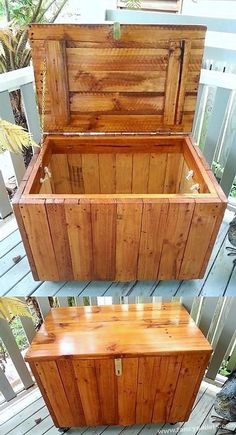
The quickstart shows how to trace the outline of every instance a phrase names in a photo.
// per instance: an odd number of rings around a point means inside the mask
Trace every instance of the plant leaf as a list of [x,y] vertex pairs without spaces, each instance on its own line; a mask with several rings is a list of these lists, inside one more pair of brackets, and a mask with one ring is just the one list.
[[13,320],[11,319],[16,316],[33,317],[30,313],[26,304],[20,300],[16,298],[4,297],[0,297],[0,318],[4,319],[8,321]]

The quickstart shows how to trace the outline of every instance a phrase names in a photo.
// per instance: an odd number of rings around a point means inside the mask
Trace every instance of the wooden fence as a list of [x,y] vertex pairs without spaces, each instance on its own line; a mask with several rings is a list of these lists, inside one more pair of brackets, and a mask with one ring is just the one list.
[[[205,377],[214,381],[217,379],[219,370],[224,361],[228,369],[231,370],[236,366],[236,330],[235,326],[236,298],[230,297],[212,297],[190,298],[184,297],[179,299],[175,298],[184,305],[203,333],[208,339],[212,345],[214,352]],[[24,388],[27,389],[33,385],[34,381],[28,368],[17,345],[9,324],[4,320],[0,320],[0,338],[4,344],[22,382]],[[137,297],[100,297],[84,298],[74,297],[70,298],[64,297],[54,297],[53,300],[55,305],[62,306],[68,306],[69,303],[75,305],[101,305],[114,303],[119,304],[129,303],[160,302],[163,298],[155,297],[151,298]],[[0,367],[0,391],[7,402],[17,395],[7,378],[3,370]],[[35,333],[33,323],[31,318],[21,317],[21,322],[28,341],[30,343]],[[50,309],[49,297],[42,297],[37,299],[43,319],[46,316]]]

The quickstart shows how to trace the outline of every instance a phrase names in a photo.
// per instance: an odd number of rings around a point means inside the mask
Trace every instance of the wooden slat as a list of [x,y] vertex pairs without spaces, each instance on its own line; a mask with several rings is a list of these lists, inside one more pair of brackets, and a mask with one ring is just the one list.
[[83,154],[82,157],[82,166],[84,185],[84,191],[87,193],[100,193],[100,184],[99,171],[99,167],[98,154]]
[[[138,383],[136,403],[136,423],[145,423],[148,421],[152,422],[153,414],[154,403],[156,392],[156,386],[157,380],[160,375],[160,367],[161,357],[154,357],[150,358],[144,356],[139,358],[138,367]],[[153,421],[156,421],[155,417]],[[147,377],[147,373],[149,374]]]
[[101,424],[101,409],[99,401],[98,388],[96,374],[95,364],[94,360],[74,360],[73,365],[76,377],[76,380],[80,396],[84,414],[85,418],[86,425],[91,425],[95,426]]
[[184,421],[189,415],[199,387],[202,375],[203,375],[209,356],[198,354],[193,355],[187,355],[183,357],[183,361],[181,366],[180,373],[178,378],[178,382],[175,389],[174,396],[169,416],[169,420],[175,422],[180,421]]
[[167,160],[165,176],[163,193],[179,193],[182,171],[184,160],[182,154],[176,153],[172,153],[167,155]]
[[[69,78],[69,88],[70,92],[143,92],[151,93],[155,89],[156,92],[164,92],[165,86],[165,72],[149,71],[148,75],[142,71],[129,71],[127,80],[127,71],[79,71],[75,69],[72,69]],[[188,90],[191,90],[190,86],[192,82],[188,86]]]
[[164,189],[165,176],[166,172],[167,158],[167,154],[165,153],[160,153],[154,154],[153,152],[150,156],[149,178],[148,183],[148,193],[163,193]]
[[93,270],[92,239],[91,218],[90,206],[90,202],[85,200],[80,200],[79,204],[77,200],[65,200],[65,210],[67,226],[73,271],[75,280],[87,280],[92,276]]
[[85,193],[84,186],[83,174],[82,165],[82,156],[79,154],[68,154],[67,156],[70,180],[72,193]]
[[[222,207],[221,203],[217,202],[209,203],[196,199],[196,201],[190,230],[188,236],[181,267],[178,276],[179,279],[186,279],[190,274],[192,278],[199,278],[203,276],[207,265],[207,262],[219,228],[218,216],[220,213],[220,222],[223,216],[221,211]],[[214,230],[217,225],[216,231]]]
[[[46,393],[46,396],[55,414],[56,418],[58,422],[61,427],[67,425],[70,427],[75,425],[74,417],[72,413],[60,375],[55,361],[45,361],[43,362],[35,362],[35,367],[37,371],[38,376],[41,382]],[[57,385],[58,390],[60,393],[59,398],[55,392],[55,385]]]
[[129,281],[136,279],[137,273],[137,267],[139,246],[141,233],[142,210],[143,206],[142,201],[126,200],[117,202],[117,222],[116,245],[116,280]]
[[85,425],[85,419],[81,401],[77,385],[75,381],[75,374],[73,365],[72,361],[64,359],[60,359],[57,361],[57,365],[60,375],[70,408],[74,417],[74,426],[81,426]]
[[73,280],[73,273],[72,266],[70,249],[68,237],[68,233],[66,230],[66,220],[64,203],[64,199],[46,199],[45,205],[50,231],[52,242],[54,249],[59,279],[64,280]]
[[0,391],[6,401],[9,401],[16,397],[16,394],[13,389],[4,372],[0,366]]
[[100,185],[101,193],[115,193],[116,191],[116,155],[114,154],[109,154],[105,153],[107,154],[99,154],[99,169]]
[[124,425],[128,425],[133,423],[136,419],[136,397],[137,393],[138,371],[138,358],[123,358],[122,361],[122,375],[117,377],[118,399],[118,404],[119,424]]
[[67,75],[66,54],[66,46],[65,41],[53,40],[55,41],[47,41],[46,44],[46,73],[47,87],[49,91],[50,96],[51,108],[51,112],[54,122],[58,124],[58,126],[63,125],[68,125],[70,117],[69,106],[68,83]]
[[97,385],[99,398],[101,413],[101,422],[104,424],[115,424],[118,420],[118,408],[117,385],[115,373],[114,359],[100,360],[98,359],[94,361],[97,381]]
[[[179,90],[178,101],[177,105],[176,118],[176,122],[181,124],[182,120],[182,119],[184,104],[186,88],[188,76],[188,70],[190,57],[191,47],[191,41],[184,40],[182,43],[183,56],[181,72]],[[195,108],[196,98],[194,98],[194,106]]]
[[181,49],[180,44],[173,41],[171,41],[169,51],[169,59],[167,76],[166,83],[165,95],[164,118],[164,123],[167,125],[171,125],[175,123],[175,120],[177,101],[179,83],[180,67],[180,63]]
[[53,154],[50,162],[51,166],[52,174],[53,186],[54,184],[55,193],[59,193],[64,194],[73,193],[72,187],[71,185],[69,169],[68,165],[67,156],[66,154]]
[[44,200],[39,200],[36,202],[24,199],[25,200],[20,200],[20,210],[26,233],[28,237],[29,243],[35,263],[38,277],[41,280],[50,280],[55,281],[59,279],[58,270],[56,262],[55,254],[50,232],[45,206]]
[[93,275],[94,279],[110,280],[115,279],[116,269],[115,259],[116,257],[116,201],[103,200],[101,201],[91,201],[90,207],[91,207],[92,242],[93,248]]
[[153,380],[155,384],[156,390],[155,400],[154,405],[152,418],[152,422],[158,422],[171,421],[169,416],[173,399],[175,392],[178,380],[179,373],[181,368],[182,358],[183,356],[179,355],[166,358],[162,357],[159,366],[159,370]]
[[132,154],[117,154],[116,157],[116,193],[131,193],[132,189],[132,177],[133,159]]
[[165,236],[162,249],[160,265],[158,273],[158,279],[176,279],[179,275],[179,271],[180,271],[186,243],[194,209],[194,200],[181,200],[181,202],[177,202],[174,198],[170,200],[168,215],[167,219]]
[[147,193],[148,191],[149,172],[150,164],[150,154],[146,153],[141,153],[143,154],[133,154],[133,161],[132,182],[132,193]]
[[165,235],[166,224],[168,211],[168,200],[158,201],[150,200],[144,200],[143,209],[142,224],[138,258],[138,268],[137,279],[146,280],[153,279],[153,277],[157,277],[163,242]]

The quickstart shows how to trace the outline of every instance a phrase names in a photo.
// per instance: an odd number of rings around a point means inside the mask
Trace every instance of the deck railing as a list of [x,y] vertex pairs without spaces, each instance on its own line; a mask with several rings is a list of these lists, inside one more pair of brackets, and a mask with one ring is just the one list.
[[[213,355],[205,375],[208,379],[215,381],[222,378],[218,375],[220,367],[225,366],[228,370],[232,370],[236,365],[236,337],[235,324],[236,298],[230,297],[212,297],[190,298],[184,297],[179,299],[175,298],[176,301],[180,301],[188,311],[203,333],[211,343],[214,350]],[[34,381],[18,347],[10,327],[6,320],[0,320],[0,339],[4,344],[11,359],[25,390],[34,385]],[[74,297],[70,298],[64,297],[53,298],[53,303],[59,306],[78,305],[101,305],[114,303],[118,304],[128,303],[161,302],[162,298],[156,297],[151,298],[137,297],[122,297],[118,298],[108,297],[88,297],[84,298]],[[17,393],[10,383],[2,368],[0,366],[0,391],[7,402],[15,397]],[[29,344],[35,333],[34,325],[30,318],[22,317],[20,319]],[[43,319],[50,310],[52,298],[41,297],[37,299]]]

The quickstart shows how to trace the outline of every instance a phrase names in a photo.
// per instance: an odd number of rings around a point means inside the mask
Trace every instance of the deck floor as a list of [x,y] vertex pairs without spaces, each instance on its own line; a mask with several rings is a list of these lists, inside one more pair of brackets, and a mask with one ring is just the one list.
[[[44,282],[34,281],[30,269],[21,238],[16,222],[13,218],[4,225],[3,222],[0,226],[0,296],[8,295],[19,296],[109,296],[117,297],[122,296],[159,296],[167,298],[185,296],[191,297],[202,296],[236,296],[236,269],[233,263],[233,257],[227,256],[226,246],[230,246],[227,236],[228,226],[233,217],[233,213],[227,210],[216,241],[204,278],[199,280],[177,281],[142,281],[124,282],[94,281],[88,282],[82,281],[60,282]],[[15,264],[13,258],[20,256],[20,261]]]
[[[189,421],[185,423],[177,423],[174,425],[164,424],[156,425],[152,424],[148,425],[135,425],[127,427],[119,426],[107,426],[74,428],[70,429],[67,434],[79,435],[83,434],[88,435],[102,435],[100,434],[109,435],[152,435],[168,433],[172,433],[177,434],[182,433],[190,435],[198,434],[205,435],[212,435],[216,433],[217,424],[212,422],[211,414],[214,414],[213,405],[214,399],[219,387],[203,381],[194,405]],[[0,431],[1,435],[33,435],[59,435],[58,429],[54,425],[38,388],[34,388],[29,392],[25,392],[22,398],[18,397],[8,404],[6,404],[0,408]]]

